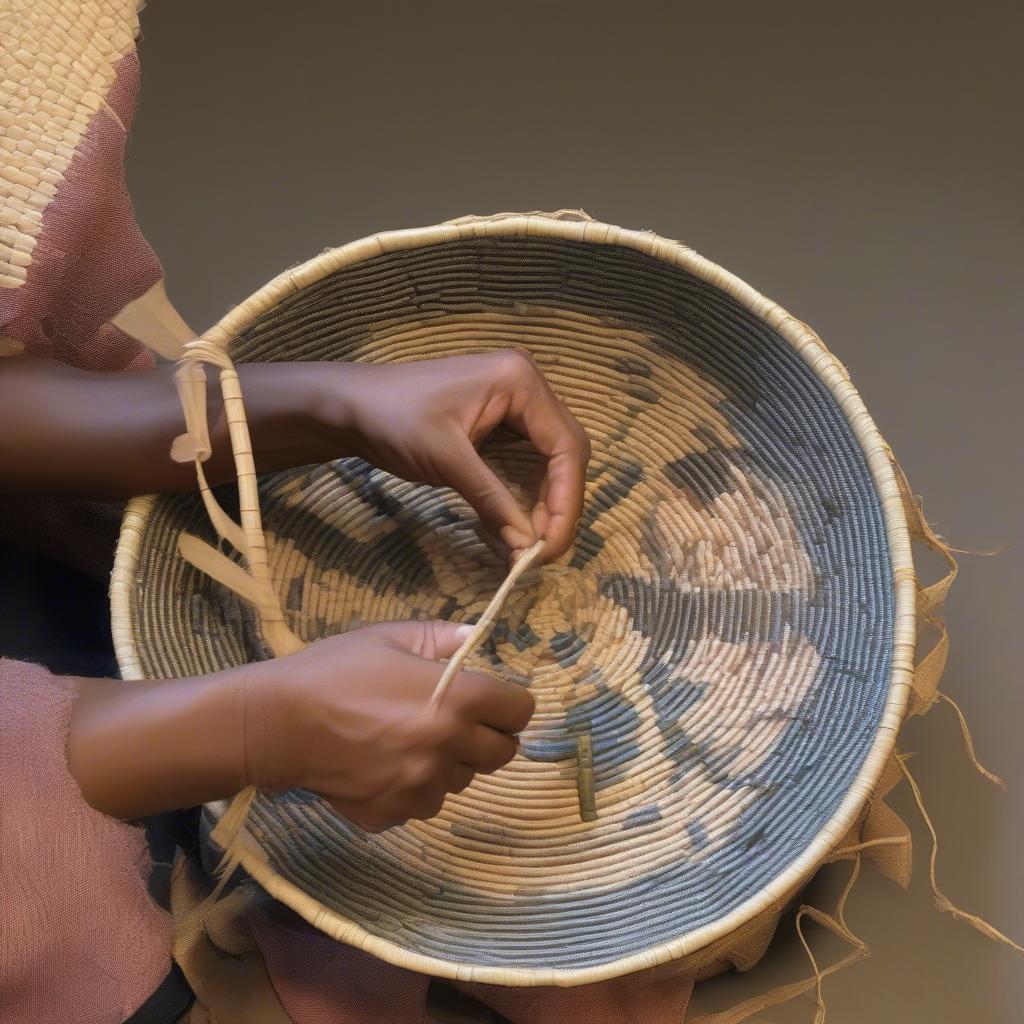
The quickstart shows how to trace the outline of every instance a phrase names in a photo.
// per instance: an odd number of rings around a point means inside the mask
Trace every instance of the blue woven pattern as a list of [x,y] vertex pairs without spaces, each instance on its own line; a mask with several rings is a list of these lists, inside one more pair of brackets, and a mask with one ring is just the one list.
[[[544,239],[488,238],[391,253],[339,271],[280,304],[249,327],[231,351],[235,360],[402,360],[517,344],[528,349],[591,434],[594,453],[579,541],[561,565],[541,571],[515,594],[475,665],[535,687],[540,711],[523,741],[520,768],[473,786],[439,818],[379,836],[364,836],[306,792],[257,799],[251,827],[278,872],[342,916],[407,948],[451,961],[539,968],[592,966],[644,950],[721,919],[777,878],[808,846],[848,792],[876,735],[889,687],[893,628],[892,572],[878,498],[860,447],[830,392],[781,336],[727,294],[678,268],[624,248]],[[292,627],[308,641],[373,619],[428,615],[471,621],[501,578],[502,566],[475,537],[473,516],[460,498],[398,481],[356,460],[266,477],[261,488],[272,561]],[[213,645],[149,652],[151,675],[208,669],[261,654],[249,617],[221,589],[179,563],[165,564],[176,531],[205,532],[198,501],[169,497],[149,524],[143,575],[160,572],[163,583],[142,588],[139,627],[171,619],[182,636],[214,637]],[[575,737],[585,730],[592,736],[598,820],[590,825],[573,819]],[[491,453],[504,478],[527,495],[536,460],[521,445],[506,441]]]

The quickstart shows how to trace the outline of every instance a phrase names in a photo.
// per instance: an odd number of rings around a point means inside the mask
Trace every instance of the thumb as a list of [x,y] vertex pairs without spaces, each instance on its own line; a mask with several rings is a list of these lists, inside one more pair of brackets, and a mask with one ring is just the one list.
[[434,661],[451,658],[471,632],[473,625],[439,620],[411,620],[381,623],[363,628],[374,631],[383,639],[412,654],[425,659]]
[[458,491],[476,511],[485,527],[498,536],[514,551],[529,547],[536,539],[529,515],[519,505],[511,493],[480,456],[473,446],[468,443],[458,450],[446,469],[447,483]]

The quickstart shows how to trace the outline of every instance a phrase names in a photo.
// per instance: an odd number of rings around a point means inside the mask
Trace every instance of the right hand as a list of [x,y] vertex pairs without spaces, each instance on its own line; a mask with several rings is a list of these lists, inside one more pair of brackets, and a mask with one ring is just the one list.
[[248,695],[246,760],[254,783],[271,788],[303,787],[323,796],[342,815],[368,831],[380,831],[415,818],[428,819],[440,812],[447,794],[464,791],[477,773],[492,773],[510,761],[518,749],[516,735],[526,726],[535,708],[532,696],[521,686],[476,672],[461,671],[452,681],[439,708],[430,707],[430,698],[444,668],[438,661],[453,656],[470,627],[442,621],[409,621],[377,624],[317,642],[301,652],[255,666],[262,673]]

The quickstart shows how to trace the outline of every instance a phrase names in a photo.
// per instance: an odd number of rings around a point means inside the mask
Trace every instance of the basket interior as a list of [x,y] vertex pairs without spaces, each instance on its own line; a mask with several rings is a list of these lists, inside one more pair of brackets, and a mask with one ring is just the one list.
[[[885,525],[865,457],[832,393],[785,340],[728,294],[682,269],[623,247],[546,238],[492,237],[467,239],[388,253],[332,273],[257,318],[232,344],[235,361],[318,360],[396,362],[515,346],[529,350],[553,387],[586,427],[594,449],[578,541],[561,563],[528,573],[511,598],[490,640],[470,664],[531,686],[539,706],[515,762],[448,801],[440,817],[372,836],[350,826],[308,792],[258,797],[250,828],[277,872],[337,915],[403,948],[452,963],[567,970],[615,961],[713,924],[767,887],[809,846],[845,797],[875,737],[890,688],[894,598]],[[266,476],[260,484],[271,563],[291,627],[308,641],[368,622],[424,616],[468,621],[480,613],[504,576],[505,564],[478,534],[470,508],[454,494],[400,481],[353,458]],[[147,522],[132,611],[137,654],[148,678],[200,673],[265,656],[251,617],[237,600],[176,556],[175,539],[182,529],[213,539],[197,496],[160,498]],[[543,467],[524,442],[504,433],[486,445],[487,458],[526,502]],[[585,731],[593,741],[597,818],[580,820],[575,739]]]

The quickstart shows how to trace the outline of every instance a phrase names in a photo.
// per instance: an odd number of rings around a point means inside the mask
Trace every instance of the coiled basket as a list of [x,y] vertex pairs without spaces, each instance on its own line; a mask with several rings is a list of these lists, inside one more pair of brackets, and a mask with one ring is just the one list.
[[[782,907],[853,828],[889,757],[908,702],[915,637],[915,586],[906,514],[890,454],[844,369],[808,327],[732,275],[678,243],[565,212],[466,219],[427,229],[389,232],[324,253],[270,282],[204,335],[237,362],[299,360],[400,362],[511,347],[526,350],[589,433],[594,451],[577,542],[558,563],[525,573],[470,665],[529,685],[539,708],[513,763],[448,801],[437,819],[365,835],[308,792],[257,796],[243,832],[242,864],[264,887],[319,928],[390,962],[437,975],[507,985],[580,985],[680,959],[706,974],[766,943]],[[288,628],[305,642],[374,621],[423,617],[474,621],[501,583],[507,566],[479,537],[471,509],[455,494],[401,481],[354,458],[262,477],[257,484],[270,576]],[[136,498],[126,515],[112,591],[117,652],[125,678],[158,678],[207,672],[266,656],[257,620],[235,595],[181,558],[177,544],[183,531],[217,542],[199,496]],[[486,456],[526,503],[539,462],[524,442],[506,435],[487,444]]]

